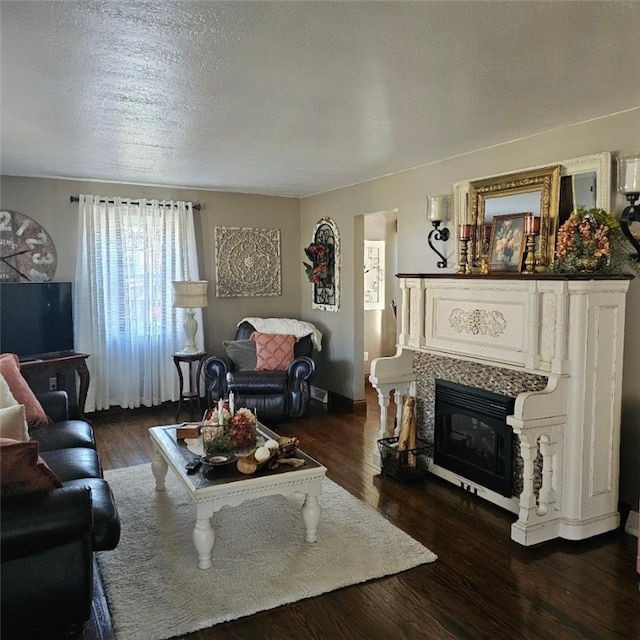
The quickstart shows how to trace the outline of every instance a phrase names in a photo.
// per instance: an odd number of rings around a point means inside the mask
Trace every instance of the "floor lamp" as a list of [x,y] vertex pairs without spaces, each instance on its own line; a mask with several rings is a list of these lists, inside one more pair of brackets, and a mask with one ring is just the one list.
[[186,309],[186,316],[183,326],[187,342],[184,348],[177,353],[184,355],[198,353],[202,351],[196,347],[195,340],[197,329],[197,322],[194,316],[194,309],[200,308],[204,308],[208,307],[207,292],[208,281],[173,281],[174,297],[173,307],[178,308],[182,308]]

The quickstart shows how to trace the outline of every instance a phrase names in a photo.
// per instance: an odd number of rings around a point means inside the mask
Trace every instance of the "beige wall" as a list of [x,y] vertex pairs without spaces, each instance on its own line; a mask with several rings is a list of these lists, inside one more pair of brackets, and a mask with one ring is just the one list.
[[[318,356],[317,386],[359,401],[364,397],[364,327],[362,266],[363,262],[364,214],[386,211],[398,211],[397,272],[436,272],[436,258],[426,245],[425,195],[452,192],[452,183],[485,175],[501,174],[602,151],[629,153],[640,149],[640,109],[554,131],[320,195],[301,200],[216,192],[44,179],[3,177],[0,185],[1,207],[18,210],[39,220],[51,234],[58,248],[58,280],[74,280],[77,205],[69,205],[69,194],[88,193],[113,196],[189,199],[203,203],[195,225],[201,231],[201,277],[211,280],[210,307],[206,310],[205,336],[208,351],[219,354],[221,341],[232,336],[236,321],[247,315],[299,317],[315,323],[324,335],[324,349]],[[213,226],[280,227],[282,243],[283,296],[271,298],[216,299],[213,248]],[[632,281],[628,299],[623,390],[622,463],[621,498],[637,504],[639,483],[638,462],[640,455],[640,342],[632,331],[640,314],[640,282]],[[341,240],[341,301],[338,313],[311,309],[311,287],[302,272],[303,248],[310,242],[316,220],[326,216],[334,218],[339,228]],[[401,300],[395,278],[388,287],[387,299]],[[620,212],[625,203],[618,195],[611,207]]]
[[[209,280],[209,306],[204,312],[204,327],[205,347],[209,353],[221,353],[221,340],[233,338],[236,324],[245,316],[282,317],[299,317],[300,297],[301,261],[298,248],[300,236],[299,203],[297,199],[218,192],[79,181],[2,176],[0,184],[0,203],[2,208],[19,211],[35,219],[42,224],[54,240],[59,258],[55,279],[74,281],[78,231],[78,203],[69,203],[69,196],[81,193],[111,197],[116,196],[136,198],[180,199],[201,203],[201,211],[195,213],[195,224],[199,245],[200,277]],[[214,226],[273,228],[280,229],[282,254],[282,295],[273,297],[215,298]]]
[[[411,273],[436,272],[436,257],[426,247],[427,223],[425,213],[425,195],[432,193],[452,193],[452,183],[481,176],[509,173],[526,167],[545,164],[604,151],[630,153],[640,149],[640,109],[564,128],[371,181],[303,199],[301,203],[301,229],[303,238],[309,238],[316,220],[328,215],[336,221],[341,234],[341,306],[337,313],[313,310],[306,286],[302,291],[302,317],[322,326],[328,338],[327,365],[319,375],[317,385],[358,400],[364,396],[362,342],[357,337],[362,334],[361,289],[361,257],[357,254],[362,241],[361,220],[364,214],[397,209],[398,223],[398,272]],[[621,496],[627,501],[637,503],[639,482],[638,463],[640,456],[640,342],[636,337],[634,329],[640,316],[640,281],[632,282],[628,300],[623,391],[622,466]],[[620,212],[625,201],[616,195],[611,208]],[[390,295],[400,300],[397,291]]]

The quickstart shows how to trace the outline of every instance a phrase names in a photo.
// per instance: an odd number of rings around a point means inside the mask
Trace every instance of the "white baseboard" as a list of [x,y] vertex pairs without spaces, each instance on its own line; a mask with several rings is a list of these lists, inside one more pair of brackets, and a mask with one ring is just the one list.
[[319,401],[325,404],[329,403],[328,402],[328,394],[327,390],[322,389],[314,386],[315,385],[310,385],[310,395],[312,399]]
[[638,512],[630,511],[626,524],[625,528],[625,532],[638,537],[638,528],[639,516]]

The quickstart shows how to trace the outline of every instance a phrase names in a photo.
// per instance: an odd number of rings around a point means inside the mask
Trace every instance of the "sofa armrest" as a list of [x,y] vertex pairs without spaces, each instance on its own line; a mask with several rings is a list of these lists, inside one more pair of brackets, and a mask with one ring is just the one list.
[[75,637],[68,633],[78,629],[91,615],[93,576],[93,555],[91,545],[92,515],[92,495],[86,487],[62,488],[45,494],[13,497],[2,499],[0,602],[2,613],[2,636],[9,638],[28,637],[49,638]]
[[87,487],[75,487],[54,489],[50,493],[10,497],[2,500],[1,556],[3,562],[40,553],[47,550],[64,545],[90,535],[93,527],[91,490]]
[[290,388],[298,386],[303,382],[309,382],[313,377],[315,373],[315,363],[310,357],[302,356],[295,359],[289,366],[287,370],[287,376],[289,380]]
[[289,384],[289,416],[293,418],[300,417],[306,413],[310,398],[310,391],[309,384],[315,373],[315,363],[310,357],[302,356],[297,358],[292,362],[287,371]]
[[234,367],[233,363],[229,358],[222,356],[211,356],[204,362],[205,385],[206,391],[205,396],[209,407],[212,407],[219,399],[228,397],[227,374],[230,371],[234,371]]
[[37,398],[47,415],[51,418],[53,422],[59,422],[69,419],[69,414],[68,395],[66,391],[62,390],[56,390],[37,394]]

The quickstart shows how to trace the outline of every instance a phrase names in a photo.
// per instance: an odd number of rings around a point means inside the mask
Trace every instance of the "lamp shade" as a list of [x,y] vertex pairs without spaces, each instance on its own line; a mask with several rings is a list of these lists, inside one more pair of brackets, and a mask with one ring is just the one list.
[[432,222],[439,222],[447,219],[448,215],[448,211],[449,195],[433,195],[431,196],[427,196],[427,213],[428,219]]
[[172,281],[174,292],[174,299],[173,306],[177,308],[185,308],[189,309],[198,308],[204,308],[208,306],[207,293],[208,281]]
[[637,153],[618,157],[618,191],[625,194],[640,193],[640,153]]

